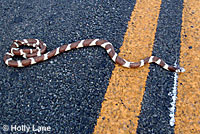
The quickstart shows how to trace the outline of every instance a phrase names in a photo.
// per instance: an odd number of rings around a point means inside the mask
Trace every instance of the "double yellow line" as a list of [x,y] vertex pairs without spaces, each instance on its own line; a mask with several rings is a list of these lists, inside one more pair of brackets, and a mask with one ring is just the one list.
[[[200,7],[199,9],[200,1],[198,0],[189,0],[184,2],[183,17],[181,37],[181,54],[180,65],[186,69],[186,72],[179,76],[178,93],[175,121],[175,133],[200,133],[200,68],[200,18]],[[97,125],[95,127],[94,133],[107,134],[130,133],[135,133],[138,125],[138,117],[140,113],[143,96],[145,89],[145,84],[149,70],[149,65],[136,69],[128,69],[120,67],[117,64],[114,70],[113,70],[109,85],[102,104],[101,112],[97,121]],[[120,56],[131,61],[138,61],[146,57],[151,56],[157,25],[158,18],[160,10],[161,0],[138,0],[135,6],[128,24],[128,28],[125,34],[123,45],[120,49],[119,57]]]
[[[143,95],[145,90],[145,83],[149,70],[147,65],[141,68],[133,69],[129,69],[123,68],[117,65],[113,71],[112,74],[107,91],[105,95],[105,100],[102,104],[101,112],[98,120],[95,129],[94,133],[107,134],[131,133],[135,133],[137,128],[138,122],[138,117],[140,112],[142,99],[143,99]],[[124,41],[122,46],[120,49],[119,57],[120,56],[131,61],[138,61],[147,57],[151,55],[156,31],[158,16],[159,18],[159,13],[161,2],[161,0],[140,0],[137,1],[133,11],[129,22],[128,23],[128,28],[125,34]]]

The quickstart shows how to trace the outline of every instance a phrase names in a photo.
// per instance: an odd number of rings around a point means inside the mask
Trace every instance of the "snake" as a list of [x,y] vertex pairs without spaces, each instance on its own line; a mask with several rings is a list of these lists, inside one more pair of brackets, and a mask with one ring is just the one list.
[[[141,67],[148,63],[154,63],[158,65],[164,69],[169,71],[174,72],[180,73],[185,71],[185,69],[181,67],[169,65],[170,64],[165,63],[165,61],[160,58],[156,56],[151,56],[143,59],[137,62],[131,62],[124,59],[119,56],[118,55],[115,51],[113,45],[109,41],[101,39],[88,39],[82,40],[68,44],[65,44],[53,50],[46,53],[45,53],[47,48],[46,44],[42,41],[38,39],[24,39],[22,40],[14,40],[11,46],[10,51],[5,54],[4,58],[3,58],[6,65],[12,67],[24,67],[32,65],[40,62],[45,61],[51,58],[64,52],[69,51],[73,49],[75,49],[92,46],[99,46],[105,49],[108,55],[109,55],[113,62],[127,68],[136,68]],[[14,60],[13,56],[20,56],[24,58],[21,60]],[[22,46],[27,46],[31,48],[19,48]]]

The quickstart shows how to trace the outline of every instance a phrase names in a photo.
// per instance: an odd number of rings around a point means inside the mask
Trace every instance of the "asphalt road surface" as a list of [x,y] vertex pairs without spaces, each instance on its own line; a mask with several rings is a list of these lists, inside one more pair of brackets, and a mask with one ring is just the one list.
[[[114,65],[107,54],[106,51],[98,47],[75,50],[58,56],[46,62],[38,64],[34,66],[19,69],[7,67],[1,59],[0,69],[1,89],[0,96],[1,108],[0,121],[1,126],[6,125],[30,125],[34,124],[38,126],[49,126],[52,128],[51,132],[56,133],[92,133],[99,114],[106,90]],[[87,1],[49,1],[10,1],[1,1],[0,11],[1,13],[0,39],[1,43],[0,48],[0,55],[3,56],[8,50],[12,41],[16,39],[35,38],[42,40],[47,44],[48,50],[52,50],[66,43],[74,42],[82,39],[95,38],[106,39],[113,43],[118,53],[118,49],[122,44],[123,40],[123,36],[126,31],[128,21],[133,9],[134,3],[130,1],[120,1],[116,2],[112,1],[103,2]]]
[[[174,73],[167,71],[154,64],[150,65],[145,74],[146,76],[145,83],[137,93],[143,98],[135,104],[133,108],[128,107],[128,103],[123,95],[118,99],[109,97],[114,102],[121,102],[110,106],[107,102],[111,102],[108,98],[108,87],[114,85],[120,89],[120,82],[116,84],[112,83],[113,71],[116,66],[103,48],[97,47],[90,47],[72,50],[35,65],[23,68],[13,68],[5,65],[3,59],[4,54],[8,51],[13,40],[19,40],[31,38],[39,39],[43,41],[47,44],[47,51],[52,50],[64,44],[67,44],[84,39],[105,39],[112,43],[117,53],[123,50],[121,48],[127,41],[131,42],[140,37],[140,35],[134,35],[132,39],[127,38],[131,32],[127,33],[127,29],[131,27],[133,33],[137,30],[142,33],[147,33],[152,30],[152,35],[143,38],[151,38],[152,41],[148,44],[149,51],[154,55],[161,57],[168,63],[172,65],[192,65],[187,61],[180,61],[180,57],[184,58],[187,54],[197,53],[198,47],[193,45],[183,47],[182,51],[186,53],[181,53],[181,43],[185,43],[187,38],[194,39],[190,44],[194,43],[199,44],[197,33],[192,36],[186,32],[188,28],[180,29],[187,26],[183,15],[188,13],[184,10],[184,4],[183,0],[155,1],[137,1],[119,0],[115,1],[109,0],[103,1],[99,0],[79,0],[69,1],[63,0],[55,1],[47,0],[43,1],[37,0],[28,1],[24,0],[11,0],[5,1],[1,0],[0,3],[0,113],[0,134],[21,133],[36,133],[79,134],[102,133],[127,133],[150,134],[162,134],[185,133],[179,127],[181,123],[184,125],[182,115],[186,115],[180,107],[180,102],[188,98],[177,97],[181,98],[178,103],[177,116],[177,125],[175,119],[177,91],[177,86],[183,88],[187,77],[193,79],[197,83],[199,77],[193,77],[193,73],[180,76],[180,82],[178,84],[178,75]],[[188,132],[200,132],[198,128],[200,119],[193,121],[192,118],[184,122],[189,124],[191,128]],[[199,9],[194,6],[191,12],[189,7],[190,2],[186,2],[185,6],[189,14],[195,15],[199,13]],[[138,29],[137,20],[141,17],[141,27],[148,21],[153,25]],[[191,30],[197,28],[198,31],[199,24],[188,25]],[[199,89],[200,85],[196,83],[187,88]],[[199,101],[196,98],[197,102],[192,102],[193,107],[197,109]],[[121,119],[120,115],[125,112],[127,116],[129,111],[131,117],[126,116]],[[110,114],[104,115],[104,108],[110,109]],[[127,110],[121,109],[114,111],[114,109],[120,105]],[[157,6],[146,9],[150,3]],[[157,14],[157,17],[148,15],[148,12]],[[142,20],[142,18],[146,15],[150,20]],[[199,64],[199,56],[193,61]],[[199,90],[192,90],[194,94],[199,94]],[[138,45],[134,48],[144,47],[137,43],[133,43]],[[142,49],[137,49],[143,53],[148,53]],[[142,15],[138,14],[141,11],[147,12]],[[137,91],[133,87],[131,92]],[[134,107],[140,109],[135,112]],[[116,79],[123,79],[120,77],[116,76]],[[136,114],[132,115],[131,110]],[[197,76],[199,73],[193,72]],[[123,87],[124,92],[127,87]],[[186,104],[190,104],[189,99]],[[123,70],[120,74],[123,76]],[[113,116],[116,120],[111,119]],[[195,118],[197,114],[193,114]],[[180,40],[184,37],[185,40]],[[129,78],[124,77],[124,80]]]

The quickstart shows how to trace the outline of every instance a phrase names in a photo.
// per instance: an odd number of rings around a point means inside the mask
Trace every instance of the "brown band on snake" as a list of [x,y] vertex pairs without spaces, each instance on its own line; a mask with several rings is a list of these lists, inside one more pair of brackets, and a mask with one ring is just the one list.
[[174,72],[175,72],[177,68],[170,66],[168,67],[169,71]]
[[37,63],[43,61],[44,57],[44,55],[40,56],[38,56],[33,59],[35,59],[35,63],[36,61]]
[[136,62],[134,63],[130,63],[130,68],[135,68],[140,67],[140,62]]
[[53,50],[48,53],[48,58],[50,58],[54,56],[56,52],[56,49]]
[[165,66],[163,65],[167,64],[162,60],[161,59],[160,66],[163,67]]
[[80,42],[80,41],[76,42],[75,42],[71,44],[71,49],[75,49],[78,45]]
[[117,56],[116,61],[116,63],[120,65],[124,65],[125,63],[124,59],[120,58],[122,57]]
[[[55,49],[47,53],[45,53],[46,49],[46,44],[43,42],[37,39],[25,39],[21,41],[19,40],[14,40],[11,46],[11,47],[10,51],[5,54],[4,59],[5,64],[12,67],[23,67],[38,63],[49,59],[52,57],[64,52],[83,47],[94,46],[100,46],[104,48],[107,52],[111,59],[116,63],[124,67],[131,68],[135,68],[144,66],[144,64],[151,63],[155,63],[159,65],[163,68],[169,71],[176,72],[185,72],[184,68],[171,66],[167,64],[161,59],[155,56],[151,56],[144,59],[138,62],[130,62],[118,56],[116,52],[115,53],[114,48],[112,44],[106,40],[94,39],[88,39],[79,41],[69,44],[62,45],[62,46]],[[26,59],[20,60],[16,60],[18,61],[11,59],[16,55],[21,56],[25,58]],[[18,48],[21,46],[29,46],[34,48],[26,49],[22,49]]]
[[67,45],[64,45],[60,47],[59,52],[61,53],[65,52],[65,50],[67,47]]
[[22,60],[22,64],[23,66],[27,66],[31,64],[31,60],[29,59],[24,59],[26,60]]

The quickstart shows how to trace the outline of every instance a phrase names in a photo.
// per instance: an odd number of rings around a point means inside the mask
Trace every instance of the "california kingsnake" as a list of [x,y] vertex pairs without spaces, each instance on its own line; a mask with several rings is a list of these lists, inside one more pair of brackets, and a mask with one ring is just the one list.
[[[51,58],[52,57],[64,52],[67,51],[74,49],[79,48],[90,46],[99,46],[103,47],[114,62],[124,67],[131,68],[135,68],[140,67],[147,63],[155,63],[159,65],[163,68],[170,71],[175,72],[185,72],[184,68],[171,66],[167,64],[161,59],[155,56],[151,56],[139,61],[140,62],[130,62],[125,60],[118,56],[114,49],[113,45],[109,42],[105,40],[97,39],[88,39],[79,41],[69,44],[63,45],[47,53],[45,53],[46,49],[46,44],[43,42],[37,39],[25,39],[22,41],[18,40],[14,40],[11,46],[11,47],[10,51],[5,54],[4,59],[5,64],[12,67],[23,67],[38,63],[39,62],[44,61]],[[20,56],[21,56],[26,59],[21,60],[17,60],[17,61],[12,59],[15,55]],[[21,46],[29,46],[35,48],[33,49],[22,49],[18,48]]]

